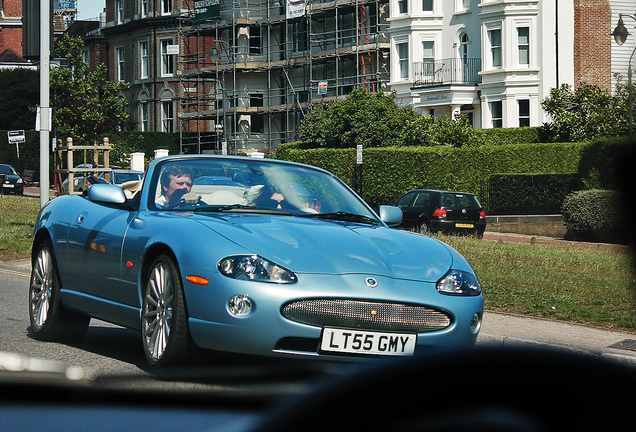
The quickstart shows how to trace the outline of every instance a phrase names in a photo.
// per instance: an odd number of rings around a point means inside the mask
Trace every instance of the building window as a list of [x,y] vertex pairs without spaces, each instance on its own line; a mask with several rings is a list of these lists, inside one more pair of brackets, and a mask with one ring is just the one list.
[[82,50],[82,62],[87,65],[90,65],[90,52],[88,48]]
[[123,23],[124,19],[124,1],[122,0],[117,0],[116,3],[116,22],[119,24]]
[[253,135],[254,134],[264,133],[264,124],[265,126],[264,116],[261,114],[252,114],[250,117],[250,131]]
[[161,101],[161,132],[174,132],[174,105],[172,101]]
[[172,12],[172,0],[161,0],[161,14],[164,15],[170,15]]
[[501,33],[501,29],[496,29],[488,31],[488,36],[490,45],[492,68],[501,68],[502,64],[502,56]]
[[398,13],[401,14],[407,14],[408,12],[408,1],[406,0],[398,0]]
[[145,101],[139,104],[139,130],[143,132],[149,131],[149,105],[147,101]]
[[518,39],[518,45],[519,65],[529,65],[529,27],[517,27]]
[[502,101],[490,102],[490,107],[492,123],[492,128],[499,128],[503,127],[503,116]]
[[409,79],[409,67],[408,46],[408,42],[404,42],[402,43],[397,43],[396,47],[400,77],[402,79]]
[[423,11],[428,12],[433,12],[433,0],[422,0],[422,7]]
[[174,55],[169,53],[169,48],[172,44],[172,39],[165,39],[160,41],[161,53],[161,77],[169,77],[174,75]]
[[116,61],[117,67],[116,72],[117,76],[116,77],[116,81],[124,81],[125,77],[125,52],[123,47],[116,47]]
[[249,95],[250,103],[250,107],[263,107],[264,105],[264,94],[262,93],[250,93]]
[[296,21],[292,24],[292,52],[300,52],[308,50],[308,38],[306,21],[303,19]]
[[250,55],[262,55],[262,35],[260,26],[251,26],[249,33],[249,51]]
[[146,18],[148,15],[148,0],[141,0],[140,3],[140,14],[141,18]]
[[432,76],[434,72],[435,52],[435,45],[434,41],[422,41],[423,59],[423,74],[427,76]]
[[149,77],[149,64],[148,45],[148,41],[143,41],[139,43],[140,68],[140,79],[144,79]]
[[518,101],[519,117],[519,127],[530,127],[530,101],[526,99]]

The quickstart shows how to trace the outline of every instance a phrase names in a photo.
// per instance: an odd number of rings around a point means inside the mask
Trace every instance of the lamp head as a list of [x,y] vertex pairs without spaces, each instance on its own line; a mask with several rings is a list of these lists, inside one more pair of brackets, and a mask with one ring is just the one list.
[[623,20],[622,15],[619,15],[619,19],[618,24],[614,30],[611,34],[615,40],[618,45],[623,45],[627,39],[629,33],[626,28]]

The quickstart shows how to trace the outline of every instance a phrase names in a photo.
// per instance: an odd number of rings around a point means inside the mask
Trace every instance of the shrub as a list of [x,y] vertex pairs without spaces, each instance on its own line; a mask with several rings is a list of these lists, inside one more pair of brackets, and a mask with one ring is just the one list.
[[568,231],[568,238],[587,241],[599,241],[624,243],[629,240],[629,225],[622,204],[619,192],[611,190],[592,189],[572,193],[563,201],[562,210],[564,224]]

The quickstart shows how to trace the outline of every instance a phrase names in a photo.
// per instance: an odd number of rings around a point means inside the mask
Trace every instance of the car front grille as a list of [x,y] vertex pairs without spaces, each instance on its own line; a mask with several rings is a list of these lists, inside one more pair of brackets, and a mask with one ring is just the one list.
[[281,312],[284,317],[293,321],[309,325],[333,327],[355,328],[369,330],[423,333],[444,329],[451,325],[451,316],[444,311],[421,305],[400,303],[343,299],[306,299],[287,303],[282,307]]

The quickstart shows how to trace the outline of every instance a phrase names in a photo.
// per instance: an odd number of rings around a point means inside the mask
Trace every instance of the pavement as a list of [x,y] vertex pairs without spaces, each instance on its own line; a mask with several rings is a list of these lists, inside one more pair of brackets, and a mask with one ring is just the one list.
[[[481,330],[477,341],[477,345],[507,347],[522,346],[548,347],[598,356],[636,365],[636,332],[629,332],[586,325],[533,317],[485,311]],[[483,239],[489,241],[517,242],[543,244],[565,244],[579,247],[602,248],[621,250],[627,250],[627,246],[609,244],[577,242],[545,237],[524,235],[509,233],[485,232]],[[29,259],[4,262],[0,261],[0,271],[12,271],[29,275],[31,270]],[[25,189],[25,194],[39,197],[39,187],[30,187]],[[55,192],[51,190],[51,196],[55,196]]]

